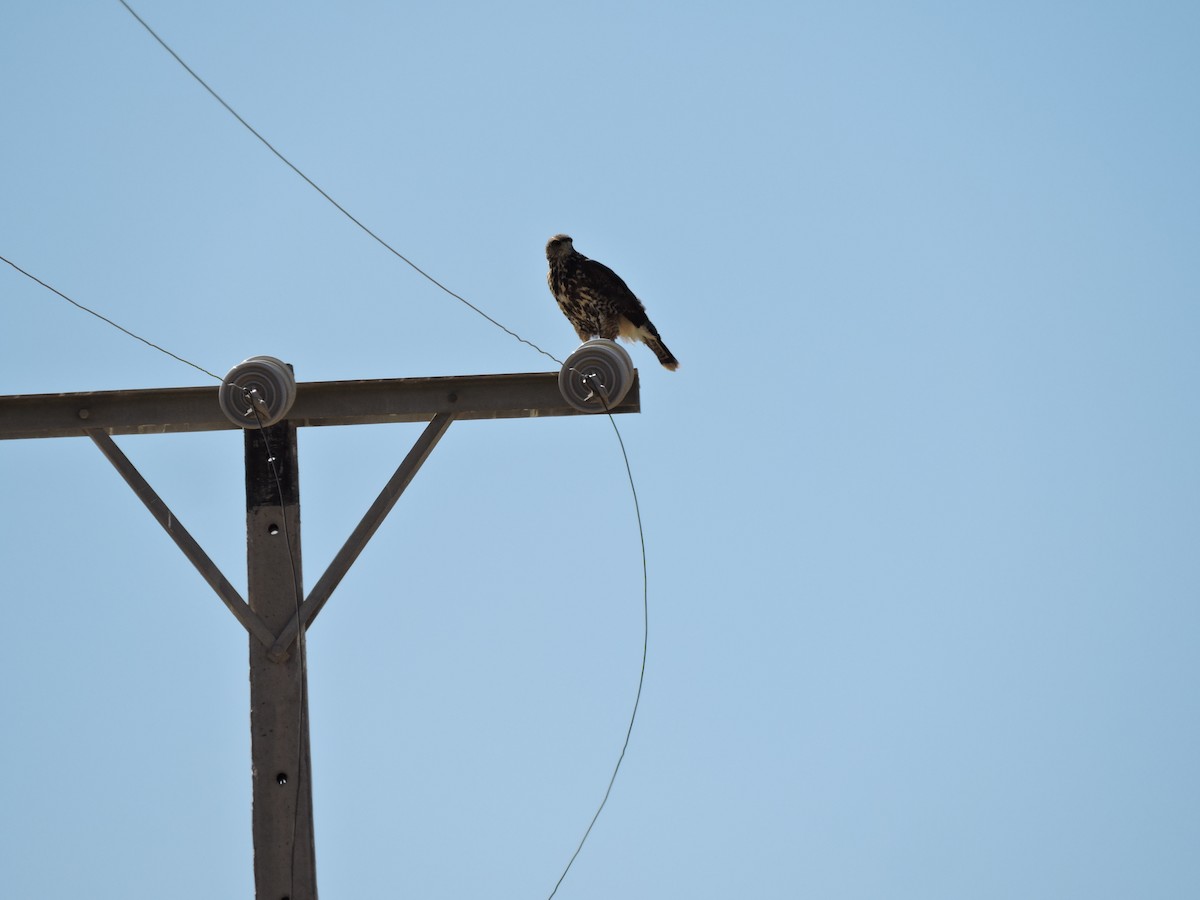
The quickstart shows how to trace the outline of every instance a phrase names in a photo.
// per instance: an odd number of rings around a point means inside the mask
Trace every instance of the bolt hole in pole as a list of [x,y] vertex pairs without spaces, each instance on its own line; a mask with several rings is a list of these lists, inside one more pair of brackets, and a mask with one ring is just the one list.
[[282,786],[288,784],[288,777],[287,773],[283,772],[279,772],[276,776],[276,780],[278,785]]
[[280,530],[278,524],[274,523],[268,524],[268,533],[273,536],[278,534]]

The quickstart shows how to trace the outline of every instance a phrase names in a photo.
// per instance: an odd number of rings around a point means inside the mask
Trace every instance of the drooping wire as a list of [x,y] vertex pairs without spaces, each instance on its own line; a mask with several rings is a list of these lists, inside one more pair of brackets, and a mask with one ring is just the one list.
[[[209,93],[233,116],[277,157],[362,231],[441,290],[460,302],[509,335],[562,367],[565,362],[507,327],[424,271],[356,218],[285,157],[245,120],[192,69],[178,55],[124,0],[118,0],[144,29]],[[608,800],[630,742],[643,688],[648,650],[648,579],[644,532],[634,479],[625,444],[602,389],[598,393],[620,446],[633,499],[642,558],[643,590],[643,646],[637,691],[623,745],[602,799],[588,826],[547,899],[552,900],[579,854]],[[223,381],[221,376],[138,335],[105,316],[71,298],[1,255],[1,261],[78,308],[98,318],[129,336],[219,381]],[[297,645],[301,667],[305,665],[305,639],[303,623],[299,621],[299,581],[285,516],[281,518],[291,567],[298,622]],[[262,421],[256,408],[255,413],[273,473],[282,511],[284,506],[281,482]],[[293,820],[292,847],[292,878],[295,865],[295,840],[299,810],[297,801],[296,816]],[[306,686],[302,677],[301,734],[307,705]],[[298,773],[304,770],[302,744],[297,769]]]
[[[617,438],[622,455],[633,500],[642,559],[643,593],[643,633],[642,654],[637,691],[623,745],[602,799],[577,846],[546,900],[552,900],[580,852],[607,803],[630,741],[643,689],[648,651],[648,575],[644,532],[638,499],[631,466],[623,439],[602,387],[596,385],[596,392]],[[302,671],[302,687],[300,733],[304,733],[304,721],[307,705],[305,628],[300,618],[299,581],[286,520],[281,481],[266,431],[257,407],[251,401],[250,408],[254,412],[274,478],[281,511],[282,526],[291,568],[298,626],[297,645]],[[130,336],[180,362],[223,382],[220,376],[134,333],[73,299],[0,255],[0,260],[7,263],[19,272],[82,310],[91,314]],[[297,824],[300,807],[298,802],[292,827],[292,862],[288,877],[294,877]],[[297,773],[305,771],[301,758],[297,766]],[[592,378],[585,373],[576,372],[587,381]]]
[[592,381],[594,391],[601,402],[618,441],[631,491],[636,519],[642,560],[643,602],[643,631],[642,654],[637,688],[632,711],[622,747],[602,799],[579,842],[546,900],[553,899],[583,847],[608,800],[630,742],[643,690],[648,650],[648,572],[644,533],[639,503],[631,466],[624,442],[608,402],[606,393],[601,385],[595,384],[595,379],[587,375],[582,375],[585,382]]
[[129,336],[219,381],[223,380],[220,376],[199,365],[172,352],[127,329],[111,319],[71,298],[61,291],[32,274],[5,257],[0,256],[0,260],[7,264],[20,273],[81,310],[101,320]]
[[246,120],[226,101],[159,36],[152,28],[125,0],[118,0],[140,25],[169,53],[172,58],[230,114],[275,156],[356,226],[380,245],[431,283],[512,337],[562,366],[562,362],[547,351],[507,327],[461,295],[455,292],[414,263],[351,213],[293,163]]

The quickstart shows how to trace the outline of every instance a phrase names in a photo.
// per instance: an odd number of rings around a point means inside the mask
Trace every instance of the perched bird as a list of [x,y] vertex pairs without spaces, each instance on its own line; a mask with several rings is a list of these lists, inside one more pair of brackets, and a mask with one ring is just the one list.
[[634,341],[642,341],[650,348],[664,367],[673,371],[678,367],[678,361],[663,343],[657,330],[646,314],[644,306],[619,276],[606,266],[581,254],[574,249],[572,238],[564,234],[557,234],[548,241],[546,251],[549,267],[547,279],[552,294],[582,341],[597,337],[614,340],[618,337]]

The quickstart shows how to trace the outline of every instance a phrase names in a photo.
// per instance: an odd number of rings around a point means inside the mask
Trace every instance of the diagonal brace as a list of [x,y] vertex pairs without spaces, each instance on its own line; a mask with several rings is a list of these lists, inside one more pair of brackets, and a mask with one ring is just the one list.
[[286,658],[302,622],[307,629],[396,503],[401,495],[442,437],[454,419],[453,413],[442,412],[435,415],[307,597],[272,646],[267,656],[277,663]]
[[87,434],[130,486],[138,497],[241,624],[265,646],[270,647],[276,638],[267,626],[253,611],[143,477],[105,431],[98,429],[88,429]]

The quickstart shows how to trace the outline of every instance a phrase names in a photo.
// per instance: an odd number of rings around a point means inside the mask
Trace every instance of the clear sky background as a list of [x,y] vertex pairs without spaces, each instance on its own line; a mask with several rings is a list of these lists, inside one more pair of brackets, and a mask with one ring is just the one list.
[[[638,345],[643,413],[619,419],[642,503],[649,571],[650,656],[639,718],[610,802],[557,896],[564,898],[1179,898],[1195,896],[1200,828],[1200,430],[1197,419],[1200,213],[1200,8],[1191,3],[311,3],[138,0],[135,7],[213,87],[302,170],[405,255],[515,331],[562,357],[578,343],[545,287],[544,241],[560,230],[629,281],[683,365],[668,374]],[[323,897],[546,898],[598,804],[619,751],[636,688],[642,637],[641,554],[623,463],[608,421],[586,417],[454,424],[309,633],[317,869]],[[256,353],[290,361],[301,381],[550,370],[552,364],[432,286],[357,230],[223,111],[116,2],[8,1],[0,25],[0,254],[131,329],[218,373]],[[248,897],[253,894],[246,635],[90,442],[83,438],[1,443],[0,891],[11,898]],[[0,266],[0,394],[200,385],[209,382]],[[228,432],[116,439],[239,590],[245,586],[242,438]],[[398,425],[301,430],[304,581],[311,586],[421,430]]]

